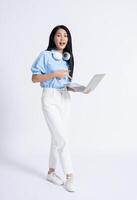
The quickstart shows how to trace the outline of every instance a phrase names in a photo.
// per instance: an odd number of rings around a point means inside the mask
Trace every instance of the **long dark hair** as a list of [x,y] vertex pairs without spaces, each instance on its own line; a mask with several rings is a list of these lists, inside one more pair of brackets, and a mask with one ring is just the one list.
[[69,30],[66,26],[62,25],[57,25],[59,26],[54,27],[52,31],[51,32],[50,36],[49,37],[49,43],[47,49],[48,50],[56,49],[56,46],[54,42],[54,37],[56,33],[59,29],[62,29],[66,31],[68,37],[68,41],[66,46],[64,50],[62,51],[65,52],[69,52],[71,56],[69,60],[67,61],[69,66],[69,70],[70,70],[69,74],[72,78],[73,74],[74,68],[74,59],[72,49],[72,40],[71,35]]

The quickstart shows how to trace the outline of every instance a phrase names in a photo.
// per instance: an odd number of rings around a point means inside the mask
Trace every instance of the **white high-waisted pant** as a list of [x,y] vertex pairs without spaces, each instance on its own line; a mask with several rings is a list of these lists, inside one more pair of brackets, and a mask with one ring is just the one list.
[[42,104],[42,108],[44,115],[46,121],[48,126],[51,133],[51,143],[49,159],[49,168],[56,168],[58,155],[59,154],[61,165],[65,174],[73,173],[73,170],[68,145],[68,141],[67,136],[69,120],[70,110],[70,95],[66,88],[61,89],[49,88],[44,88],[42,94],[41,100]]

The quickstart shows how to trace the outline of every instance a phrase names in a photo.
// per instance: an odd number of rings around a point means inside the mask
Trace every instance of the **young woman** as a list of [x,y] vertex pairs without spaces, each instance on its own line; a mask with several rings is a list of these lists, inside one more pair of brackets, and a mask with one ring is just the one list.
[[[67,134],[68,130],[68,126],[70,110],[70,95],[67,86],[71,81],[73,75],[74,61],[72,50],[72,41],[70,32],[67,27],[63,25],[59,25],[54,28],[51,33],[49,39],[49,44],[47,49],[41,52],[32,65],[31,72],[32,70],[32,80],[34,83],[39,82],[43,90],[41,100],[43,113],[51,134],[51,143],[49,159],[49,168],[47,176],[47,180],[55,184],[63,185],[67,191],[75,191],[74,180],[74,176],[69,149]],[[59,154],[60,161],[64,172],[66,177],[64,182],[55,172],[57,164],[57,160]]]

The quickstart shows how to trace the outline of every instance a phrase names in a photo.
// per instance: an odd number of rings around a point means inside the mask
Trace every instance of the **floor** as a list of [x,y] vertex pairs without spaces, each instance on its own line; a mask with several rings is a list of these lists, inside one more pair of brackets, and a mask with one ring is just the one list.
[[[42,155],[28,155],[28,157],[9,158],[8,156],[0,156],[0,199],[3,200],[43,200],[63,199],[67,200],[70,199],[81,200],[85,199],[100,200],[137,200],[137,157],[133,156],[121,156],[103,155],[82,156],[74,156],[73,160],[75,171],[75,175],[76,185],[77,189],[76,192],[68,192],[61,186],[57,186],[50,183],[45,180],[46,174],[48,156]],[[62,176],[64,175],[60,173],[60,168],[56,171]]]

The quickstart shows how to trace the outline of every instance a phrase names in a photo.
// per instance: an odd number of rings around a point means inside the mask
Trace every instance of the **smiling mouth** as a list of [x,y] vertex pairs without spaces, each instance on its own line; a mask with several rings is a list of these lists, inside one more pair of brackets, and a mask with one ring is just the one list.
[[59,44],[60,46],[64,46],[65,44],[65,42],[60,42]]

